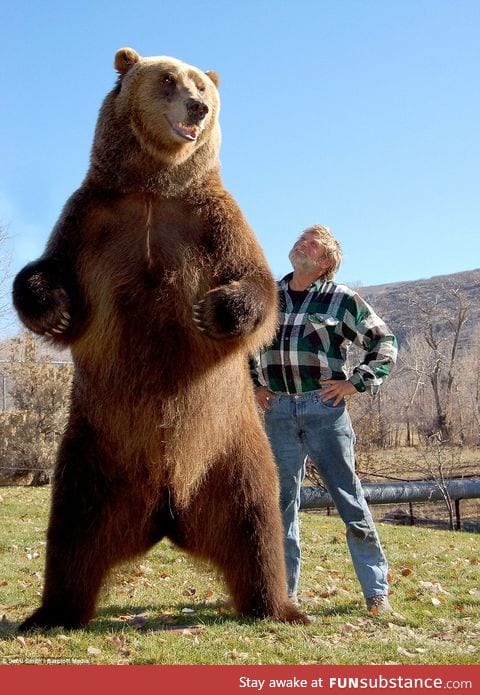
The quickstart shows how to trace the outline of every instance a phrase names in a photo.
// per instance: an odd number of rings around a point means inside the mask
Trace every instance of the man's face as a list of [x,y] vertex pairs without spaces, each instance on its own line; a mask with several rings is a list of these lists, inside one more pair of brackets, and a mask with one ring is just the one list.
[[324,248],[320,241],[311,232],[305,232],[299,238],[292,248],[289,254],[289,258],[295,270],[311,273],[318,271],[318,277],[328,266],[328,262],[324,257]]

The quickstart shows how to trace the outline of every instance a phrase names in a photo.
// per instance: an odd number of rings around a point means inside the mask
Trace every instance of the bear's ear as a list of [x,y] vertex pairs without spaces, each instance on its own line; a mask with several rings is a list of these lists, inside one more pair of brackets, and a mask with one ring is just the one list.
[[219,75],[215,72],[210,70],[205,72],[206,75],[210,78],[217,88],[219,87],[220,81]]
[[118,50],[115,56],[114,65],[115,68],[119,74],[121,76],[125,75],[140,59],[140,55],[132,48],[126,47]]

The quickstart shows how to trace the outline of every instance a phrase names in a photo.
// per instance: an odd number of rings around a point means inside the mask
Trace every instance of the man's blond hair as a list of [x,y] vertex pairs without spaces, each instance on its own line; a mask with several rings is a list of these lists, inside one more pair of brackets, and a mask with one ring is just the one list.
[[329,268],[323,272],[322,277],[327,281],[332,281],[342,261],[342,252],[340,244],[334,236],[329,228],[320,224],[316,224],[302,231],[302,235],[308,232],[318,239],[324,248],[325,253],[325,257],[330,263]]

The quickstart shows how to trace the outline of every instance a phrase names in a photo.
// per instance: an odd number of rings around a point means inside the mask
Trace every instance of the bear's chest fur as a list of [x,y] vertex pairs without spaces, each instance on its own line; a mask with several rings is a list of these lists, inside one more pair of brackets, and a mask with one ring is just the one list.
[[[204,338],[192,321],[192,307],[207,292],[222,281],[221,247],[225,239],[220,240],[209,224],[213,203],[207,201],[202,207],[185,200],[130,195],[116,197],[99,205],[97,198],[85,221],[86,238],[78,258],[78,274],[82,279],[82,291],[87,298],[89,319],[84,335],[72,348],[80,380],[108,390],[121,386],[126,372],[134,382],[139,374],[139,388],[143,394],[161,388],[163,394],[176,392],[180,367],[183,382],[225,357],[226,344],[212,343],[208,352],[204,351]],[[140,354],[149,371],[148,382],[138,362]],[[105,363],[105,345],[109,345],[109,363]]]
[[128,283],[133,292],[138,293],[144,284],[145,293],[149,294],[152,284],[158,286],[171,283],[171,273],[176,273],[187,265],[191,266],[193,274],[210,259],[209,251],[214,243],[205,224],[205,217],[201,211],[182,200],[127,196],[93,211],[88,224],[89,236],[84,246],[84,261],[93,271],[98,284],[105,285],[119,281]]
[[186,327],[190,322],[191,310],[186,321],[185,307],[189,307],[216,283],[215,241],[205,222],[205,214],[182,200],[156,199],[130,196],[122,198],[94,210],[87,224],[89,237],[84,245],[80,260],[84,290],[90,301],[92,320],[133,322],[140,320],[144,325],[153,319],[157,328],[174,317]]

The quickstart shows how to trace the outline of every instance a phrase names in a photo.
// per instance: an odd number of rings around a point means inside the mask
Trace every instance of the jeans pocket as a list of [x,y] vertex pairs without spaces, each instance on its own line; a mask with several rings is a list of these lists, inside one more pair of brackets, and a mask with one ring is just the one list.
[[336,407],[334,404],[335,398],[329,398],[326,400],[322,400],[321,392],[315,396],[315,402],[320,406],[329,410],[340,410],[345,407],[345,403],[344,398]]

